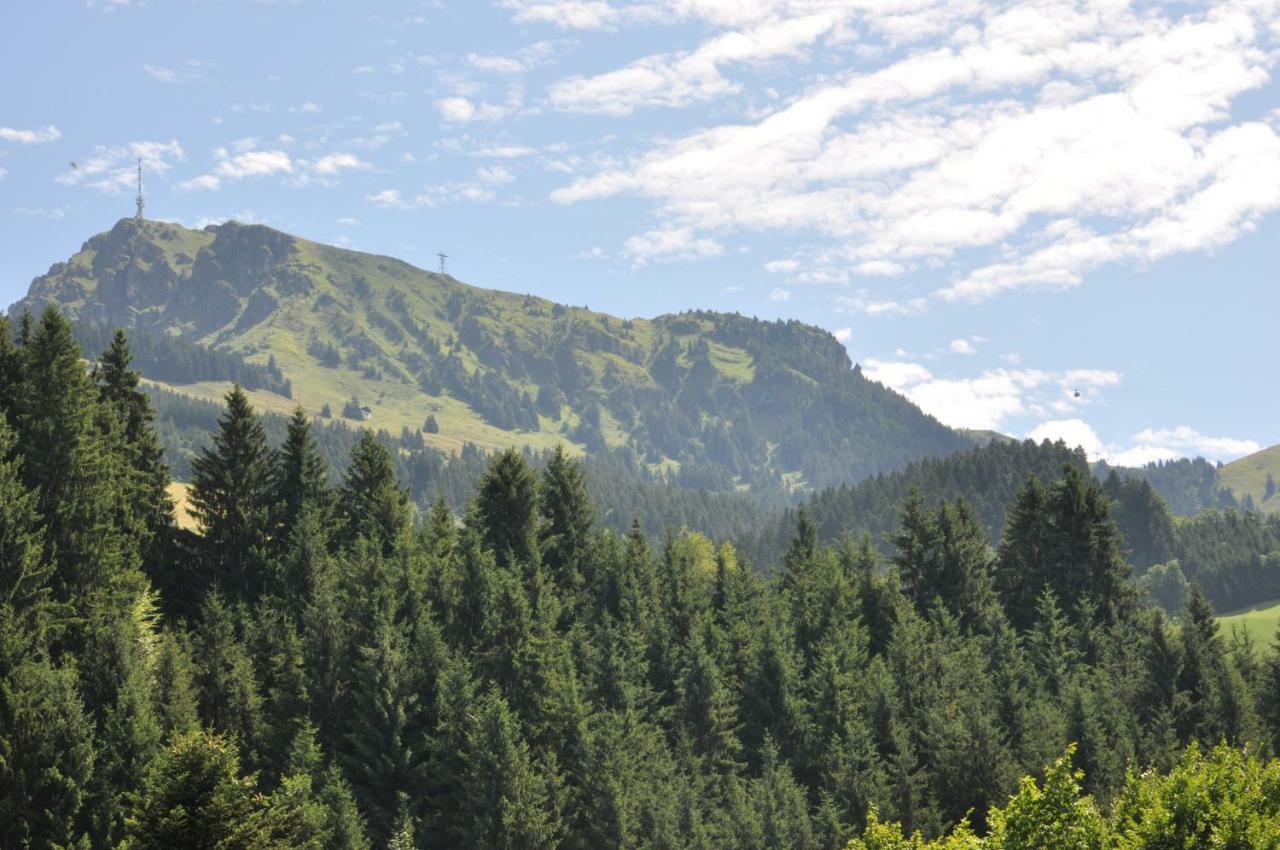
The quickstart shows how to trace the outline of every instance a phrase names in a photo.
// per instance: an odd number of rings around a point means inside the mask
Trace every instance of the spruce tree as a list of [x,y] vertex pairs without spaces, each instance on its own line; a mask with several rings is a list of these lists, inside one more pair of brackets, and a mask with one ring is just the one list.
[[903,583],[903,588],[920,613],[925,613],[939,601],[966,626],[971,627],[988,620],[995,598],[991,587],[989,546],[986,533],[974,512],[962,498],[952,503],[943,502],[935,511],[924,508],[918,493],[913,491],[903,509],[900,530],[892,539],[897,551],[893,559]]
[[352,676],[352,701],[348,735],[344,743],[342,757],[357,799],[366,815],[370,834],[379,845],[385,842],[414,815],[428,754],[420,720],[420,696],[416,693],[404,634],[398,625],[383,617],[374,630],[371,642],[359,648]]
[[311,426],[302,409],[298,405],[289,421],[285,439],[278,456],[278,468],[276,472],[276,500],[280,507],[281,517],[280,540],[289,541],[305,505],[310,504],[323,513],[327,506],[328,468],[311,433]]
[[522,848],[533,850],[557,847],[563,827],[552,805],[547,780],[532,759],[528,746],[522,738],[516,721],[500,694],[489,692],[481,697],[467,735],[466,765],[462,788],[463,809],[469,828],[459,839],[459,845],[467,850],[486,850],[498,847]]
[[154,652],[157,636],[158,610],[150,593],[141,596],[133,611],[123,616],[110,609],[96,609],[86,629],[87,645],[78,666],[81,689],[96,725],[97,755],[93,788],[93,830],[96,840],[114,846],[120,839],[128,799],[163,742],[164,732],[156,713],[158,699],[154,669]]
[[288,812],[270,808],[267,800],[257,793],[255,777],[242,775],[235,743],[202,731],[180,736],[152,765],[128,821],[127,834],[121,850],[169,850],[180,847],[192,850],[284,850],[297,846],[298,823]]
[[277,561],[272,591],[277,605],[281,606],[296,623],[302,622],[303,613],[314,596],[326,582],[331,584],[335,572],[334,555],[330,553],[329,536],[330,529],[324,524],[329,514],[313,503],[305,502],[285,542],[285,550]]
[[171,741],[174,737],[194,731],[199,726],[198,699],[196,684],[196,670],[185,635],[171,630],[161,632],[155,651],[156,705],[155,710],[158,721],[167,741]]
[[1267,740],[1273,753],[1280,753],[1280,628],[1278,628],[1265,658],[1259,688],[1259,709]]
[[251,656],[238,633],[236,613],[214,592],[209,594],[200,610],[199,624],[192,639],[198,668],[196,682],[199,690],[202,721],[216,732],[233,737],[251,755],[260,748],[264,735],[263,701]]
[[753,798],[756,808],[762,815],[764,848],[791,848],[795,850],[817,850],[818,846],[813,835],[808,810],[808,805],[803,789],[796,783],[788,766],[780,757],[778,748],[771,739],[766,739],[762,751],[761,778],[755,782]]
[[21,459],[13,456],[15,437],[0,413],[0,566],[0,627],[0,679],[22,658],[31,656],[46,645],[50,629],[57,624],[58,609],[51,603],[49,584],[53,573],[52,566],[44,557],[43,534],[36,511],[37,495],[24,486],[20,478]]
[[337,509],[343,528],[343,540],[349,544],[361,537],[378,541],[385,552],[389,552],[409,522],[409,501],[407,492],[398,481],[390,453],[368,430],[364,430],[352,453],[337,499]]
[[584,580],[582,572],[594,525],[594,509],[587,493],[586,483],[579,463],[568,457],[562,445],[558,445],[542,474],[541,508],[544,519],[540,532],[542,558],[557,586],[566,591],[577,592]]
[[514,449],[508,449],[492,460],[478,487],[476,503],[485,548],[491,550],[500,568],[520,565],[530,569],[537,562],[537,537],[539,506],[537,478],[522,455]]
[[783,573],[782,582],[784,588],[790,588],[810,565],[816,556],[818,545],[818,537],[817,528],[813,521],[807,508],[802,504],[797,512],[796,531],[789,548],[783,557]]
[[1100,484],[1073,466],[1065,466],[1063,479],[1046,488],[1033,477],[1019,493],[1009,514],[998,557],[995,584],[1010,619],[1021,628],[1030,627],[1038,598],[1044,587],[1052,589],[1060,603],[1077,616],[1089,608],[1094,619],[1109,622],[1132,611],[1136,595],[1129,581],[1129,569],[1122,556],[1120,535],[1110,515],[1110,503]]
[[1211,605],[1198,585],[1193,585],[1182,618],[1182,624],[1179,633],[1182,665],[1177,679],[1177,687],[1185,698],[1186,706],[1180,717],[1179,731],[1184,741],[1189,741],[1193,736],[1212,739],[1221,733],[1223,719],[1218,711],[1224,658],[1218,624]]
[[308,716],[307,677],[304,668],[302,643],[294,624],[284,612],[268,605],[260,605],[250,625],[250,645],[263,698],[263,728],[262,751],[263,776],[272,781],[280,778],[280,770],[285,763],[299,726]]
[[0,680],[0,847],[88,847],[88,805],[94,777],[93,725],[82,704],[73,668],[56,668],[45,660],[27,659]]
[[46,558],[54,563],[56,596],[63,601],[75,601],[82,613],[95,592],[125,583],[137,565],[137,541],[118,522],[127,512],[127,466],[113,453],[99,422],[99,393],[82,364],[80,352],[67,321],[52,307],[48,308],[24,345],[25,374],[17,415],[18,450],[24,457],[22,472],[26,484],[37,492],[37,510],[45,525]]
[[718,774],[740,770],[741,747],[737,735],[737,708],[711,653],[706,646],[706,636],[696,634],[689,649],[688,663],[677,680],[676,726],[688,740],[688,745],[695,757],[700,760],[702,771]]
[[123,438],[130,466],[129,504],[141,520],[143,529],[154,543],[146,549],[148,563],[154,568],[173,525],[173,504],[166,491],[171,477],[163,458],[163,450],[154,430],[154,414],[149,398],[138,390],[139,374],[131,369],[132,355],[127,338],[122,330],[117,330],[110,346],[100,358],[97,376],[102,400],[114,410],[123,427]]
[[0,416],[4,416],[11,424],[15,421],[22,390],[24,375],[24,353],[14,342],[12,329],[7,318],[0,314]]
[[191,512],[202,528],[200,547],[204,567],[210,579],[235,598],[256,599],[266,585],[268,552],[276,532],[272,521],[278,514],[273,454],[267,445],[265,431],[238,384],[226,395],[226,411],[219,421],[219,429],[213,438],[213,446],[192,461]]

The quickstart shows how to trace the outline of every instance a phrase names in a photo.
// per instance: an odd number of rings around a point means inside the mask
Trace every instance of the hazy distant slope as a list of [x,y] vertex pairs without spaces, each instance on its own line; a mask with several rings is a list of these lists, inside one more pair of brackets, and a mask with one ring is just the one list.
[[[1221,485],[1230,488],[1238,499],[1243,499],[1246,494],[1251,497],[1256,507],[1266,512],[1280,513],[1280,445],[1276,445],[1240,459],[1224,466],[1218,471]],[[1267,481],[1269,475],[1275,487],[1271,495],[1267,497]]]
[[[439,431],[425,434],[428,444],[455,452],[468,443],[488,448],[516,444],[544,448],[566,440],[589,453],[622,446],[650,468],[668,470],[682,485],[722,491],[832,485],[898,469],[915,460],[961,450],[972,443],[853,368],[842,345],[824,330],[796,322],[764,322],[734,314],[704,312],[627,320],[524,295],[476,288],[390,258],[322,245],[261,226],[230,223],[195,231],[171,224],[127,219],[87,242],[79,253],[35,280],[17,310],[55,303],[78,320],[171,336],[243,355],[251,363],[273,362],[291,384],[293,400],[315,414],[327,404],[336,416],[353,397],[372,409],[370,424],[394,432],[424,428],[429,414]],[[182,387],[196,397],[215,398],[226,385],[207,381]],[[260,402],[281,410],[293,402],[263,398]]]

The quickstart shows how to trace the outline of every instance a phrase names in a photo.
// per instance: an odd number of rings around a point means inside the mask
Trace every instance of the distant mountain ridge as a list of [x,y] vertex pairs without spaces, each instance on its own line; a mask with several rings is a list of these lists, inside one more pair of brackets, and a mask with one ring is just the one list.
[[[972,440],[929,417],[900,395],[865,378],[827,331],[795,321],[767,322],[734,314],[695,312],[644,319],[623,319],[526,295],[477,288],[397,260],[311,242],[267,227],[230,222],[198,231],[163,222],[124,219],[38,278],[12,312],[55,304],[78,323],[130,329],[140,335],[175,337],[279,370],[292,388],[292,401],[261,391],[254,401],[279,410],[298,402],[313,415],[350,409],[352,399],[372,409],[371,424],[391,432],[423,430],[428,445],[456,452],[466,443],[489,449],[512,444],[541,449],[566,441],[591,454],[618,451],[688,487],[720,491],[808,490],[850,482],[970,447]],[[166,377],[165,384],[198,397],[215,398],[225,386],[193,374],[188,384]]]

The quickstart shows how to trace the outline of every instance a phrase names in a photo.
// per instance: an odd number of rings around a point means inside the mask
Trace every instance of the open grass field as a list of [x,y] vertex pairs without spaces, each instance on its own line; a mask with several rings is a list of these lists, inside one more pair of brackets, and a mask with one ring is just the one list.
[[1218,618],[1222,634],[1227,637],[1236,629],[1244,629],[1259,647],[1269,647],[1273,641],[1280,623],[1280,601],[1265,602],[1246,610],[1229,614]]
[[180,528],[197,531],[197,523],[188,511],[188,484],[173,482],[168,486],[168,493],[174,504],[174,513],[176,522]]

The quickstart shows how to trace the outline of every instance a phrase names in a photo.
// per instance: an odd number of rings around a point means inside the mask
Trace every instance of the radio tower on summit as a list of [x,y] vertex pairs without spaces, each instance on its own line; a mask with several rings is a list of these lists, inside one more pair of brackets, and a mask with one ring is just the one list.
[[136,201],[136,220],[140,222],[144,220],[143,174],[142,169],[142,159],[138,158],[137,175],[138,193]]

